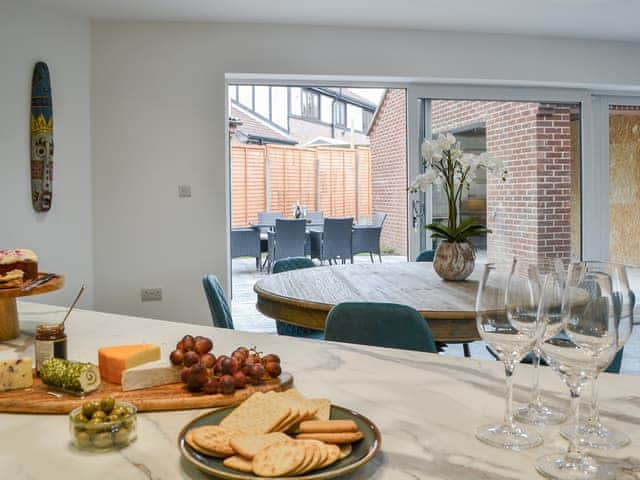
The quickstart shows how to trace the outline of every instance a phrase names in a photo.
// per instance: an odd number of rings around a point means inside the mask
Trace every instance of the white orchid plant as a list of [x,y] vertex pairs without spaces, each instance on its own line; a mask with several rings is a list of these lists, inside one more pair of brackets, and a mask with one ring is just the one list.
[[452,242],[465,242],[469,237],[485,233],[492,233],[484,225],[480,224],[478,217],[472,217],[459,224],[458,207],[464,189],[469,189],[471,184],[475,179],[479,170],[484,169],[500,176],[502,181],[506,181],[507,171],[502,160],[493,157],[487,153],[476,154],[464,153],[453,134],[438,134],[438,139],[424,141],[421,148],[424,172],[416,177],[408,190],[413,193],[426,190],[432,185],[444,189],[448,203],[448,225],[431,223],[425,227],[432,232],[432,238],[437,238]]

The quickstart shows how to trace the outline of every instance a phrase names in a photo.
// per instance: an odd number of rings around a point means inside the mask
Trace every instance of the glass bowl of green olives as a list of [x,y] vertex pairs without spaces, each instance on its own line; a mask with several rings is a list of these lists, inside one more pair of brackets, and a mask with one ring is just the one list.
[[69,415],[72,443],[77,449],[101,452],[108,451],[125,447],[136,439],[137,408],[133,404],[126,402],[116,402],[113,397],[105,397],[100,400],[88,401],[72,411]]

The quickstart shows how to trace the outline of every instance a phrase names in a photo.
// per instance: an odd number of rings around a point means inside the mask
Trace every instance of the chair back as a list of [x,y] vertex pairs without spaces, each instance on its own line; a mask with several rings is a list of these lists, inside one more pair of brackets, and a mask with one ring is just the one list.
[[334,259],[338,257],[349,260],[352,256],[352,241],[353,217],[347,218],[327,218],[324,220],[323,235],[323,259]]
[[332,308],[327,317],[325,328],[325,339],[335,341],[436,353],[437,349],[430,329],[426,319],[416,310],[406,305],[387,303],[348,302],[339,304]]
[[373,225],[381,228],[382,227],[387,216],[387,214],[385,213],[375,213],[372,219],[372,223]]
[[265,212],[258,212],[258,223],[268,225],[274,225],[277,218],[284,218],[283,212],[273,211],[267,211]]
[[315,266],[312,260],[306,257],[287,257],[289,258],[278,259],[274,264],[272,270],[274,274],[292,270],[307,268],[311,268]]
[[323,212],[324,211],[308,211],[305,218],[312,224],[317,225],[322,224],[324,219]]
[[230,308],[222,288],[216,276],[212,274],[206,274],[203,279],[203,286],[208,302],[214,326],[221,328],[234,329]]
[[435,255],[435,251],[433,250],[425,250],[420,252],[416,258],[416,262],[433,262],[434,257]]
[[289,257],[305,257],[306,223],[306,219],[287,219],[277,218],[275,221],[275,230],[274,235],[275,247],[273,260],[276,260]]

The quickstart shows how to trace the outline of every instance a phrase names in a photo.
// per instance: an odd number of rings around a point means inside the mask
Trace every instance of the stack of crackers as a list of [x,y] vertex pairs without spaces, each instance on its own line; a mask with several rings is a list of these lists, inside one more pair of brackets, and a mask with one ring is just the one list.
[[304,474],[311,471],[327,467],[350,454],[352,450],[351,444],[364,437],[353,420],[330,420],[330,401],[326,399],[307,399],[293,389],[282,393],[268,392],[256,392],[234,410],[217,425],[202,426],[188,431],[184,439],[193,449],[206,455],[224,459],[223,464],[229,468],[264,477],[278,477]]

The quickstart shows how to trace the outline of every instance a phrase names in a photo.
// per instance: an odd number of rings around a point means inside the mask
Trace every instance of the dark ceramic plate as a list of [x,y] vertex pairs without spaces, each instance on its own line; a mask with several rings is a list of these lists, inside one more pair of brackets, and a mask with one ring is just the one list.
[[[354,471],[369,462],[379,452],[381,445],[381,435],[377,427],[365,417],[353,411],[337,406],[331,405],[331,419],[349,419],[354,420],[365,437],[352,445],[352,453],[347,457],[326,468],[313,471],[301,476],[285,477],[290,480],[324,480],[340,476]],[[189,430],[206,425],[216,425],[236,407],[226,407],[201,415],[193,420],[183,428],[178,437],[178,444],[182,454],[186,460],[202,471],[222,479],[245,480],[260,478],[253,474],[245,473],[230,469],[223,465],[222,459],[212,457],[199,453],[186,443],[184,437]]]

